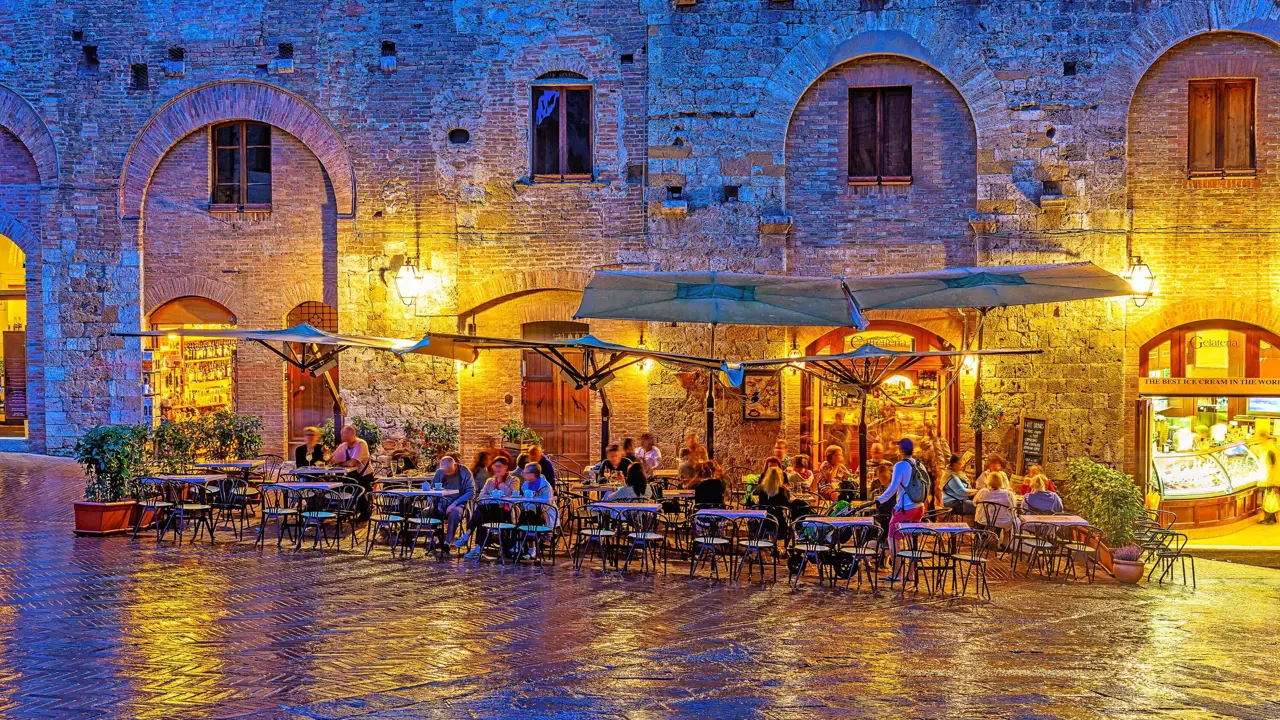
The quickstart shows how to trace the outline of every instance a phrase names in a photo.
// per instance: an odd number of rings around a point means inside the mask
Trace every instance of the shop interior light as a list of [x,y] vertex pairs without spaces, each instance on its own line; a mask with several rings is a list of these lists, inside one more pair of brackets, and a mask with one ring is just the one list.
[[1142,307],[1154,293],[1155,281],[1155,276],[1149,265],[1142,261],[1141,256],[1131,256],[1124,277],[1129,283],[1135,294],[1130,296],[1136,307]]
[[[640,332],[639,340],[637,344],[637,350],[647,350],[645,338],[645,329],[642,325]],[[647,373],[652,367],[652,358],[644,358],[639,364],[641,369]]]
[[963,357],[962,367],[963,372],[970,375],[976,373],[978,360],[976,355],[967,355]]
[[[794,360],[803,357],[797,343],[797,338],[794,334],[791,347],[788,353],[789,358]],[[804,368],[804,363],[796,363],[792,362],[792,374],[797,374],[800,370]]]

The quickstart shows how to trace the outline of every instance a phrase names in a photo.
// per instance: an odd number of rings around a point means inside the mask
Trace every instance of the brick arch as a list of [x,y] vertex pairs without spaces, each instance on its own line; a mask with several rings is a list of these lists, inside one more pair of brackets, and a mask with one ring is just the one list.
[[326,302],[323,282],[313,281],[297,283],[291,284],[282,291],[280,304],[284,309],[282,321],[286,320],[289,313],[299,306],[306,302],[315,302],[335,307],[332,303]]
[[143,312],[144,318],[162,305],[177,298],[194,296],[206,298],[222,305],[238,318],[242,315],[238,308],[238,294],[232,286],[214,279],[189,276],[175,278],[152,284],[147,284],[144,289]]
[[314,105],[292,92],[261,82],[245,80],[210,82],[184,92],[166,103],[145,124],[130,147],[121,176],[118,210],[121,218],[139,218],[150,178],[163,156],[180,140],[201,128],[217,122],[242,119],[268,123],[296,137],[317,157],[332,183],[338,215],[350,216],[354,214],[355,192],[354,170],[344,140],[333,125]]
[[499,274],[481,283],[459,291],[459,315],[460,321],[516,297],[538,292],[557,290],[582,291],[587,284],[589,273],[581,271],[538,270]]
[[999,81],[982,60],[981,55],[949,27],[943,27],[933,19],[923,15],[904,18],[887,13],[856,13],[843,18],[810,36],[787,54],[767,81],[756,115],[756,133],[766,146],[785,149],[785,139],[793,111],[810,86],[831,69],[858,58],[873,55],[894,55],[913,59],[934,69],[957,89],[967,106],[976,128],[979,148],[992,144],[991,136],[1007,124],[1008,112]]
[[35,162],[42,185],[56,184],[60,176],[58,157],[55,143],[45,123],[33,107],[22,97],[8,88],[0,85],[0,124],[14,134],[26,147]]
[[1130,364],[1136,368],[1138,364],[1138,350],[1147,341],[1168,330],[1193,322],[1212,320],[1229,320],[1257,326],[1280,335],[1280,308],[1274,306],[1256,302],[1244,297],[1232,297],[1185,301],[1170,305],[1161,311],[1153,313],[1128,326],[1126,334],[1126,344],[1130,352]]
[[39,236],[24,223],[14,216],[0,208],[0,234],[14,242],[28,258],[38,261],[41,248]]

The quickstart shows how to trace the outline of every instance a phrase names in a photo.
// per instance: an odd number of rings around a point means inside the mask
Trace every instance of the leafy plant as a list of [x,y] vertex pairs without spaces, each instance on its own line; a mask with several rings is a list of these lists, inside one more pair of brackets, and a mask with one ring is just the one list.
[[1115,549],[1112,553],[1113,559],[1121,561],[1134,562],[1138,561],[1142,553],[1142,548],[1135,545],[1128,545]]
[[[358,417],[348,419],[347,424],[351,425],[356,429],[358,437],[365,440],[370,447],[370,451],[374,452],[381,447],[382,435],[381,429],[374,422]],[[321,429],[320,441],[325,447],[332,450],[342,441],[337,435],[333,419],[329,418]]]
[[980,396],[970,405],[969,422],[970,428],[975,431],[982,430],[992,430],[999,427],[1003,420],[1004,408],[991,402],[984,397]]
[[199,439],[199,455],[215,460],[235,460],[255,457],[260,453],[263,446],[262,432],[263,422],[260,416],[234,413],[228,410],[220,410],[197,417],[194,421]]
[[131,490],[132,481],[144,471],[147,455],[148,426],[144,425],[100,425],[90,430],[77,441],[74,450],[75,460],[84,467],[88,480],[84,498],[92,502],[119,502]]
[[1077,458],[1067,463],[1065,476],[1060,484],[1061,495],[1065,505],[1090,522],[1101,533],[1109,547],[1120,548],[1129,544],[1133,537],[1133,523],[1144,516],[1145,510],[1142,494],[1131,477],[1115,469],[1086,458]]
[[196,421],[174,421],[164,420],[150,433],[151,458],[157,470],[163,473],[174,474],[189,472],[201,443],[200,427]]
[[457,425],[447,421],[439,422],[427,422],[420,426],[411,421],[405,423],[406,444],[416,452],[419,457],[425,458],[429,461],[434,461],[446,453],[458,449],[459,435],[459,429]]
[[520,420],[512,419],[498,429],[504,443],[523,446],[530,445],[542,445],[542,440],[539,435]]

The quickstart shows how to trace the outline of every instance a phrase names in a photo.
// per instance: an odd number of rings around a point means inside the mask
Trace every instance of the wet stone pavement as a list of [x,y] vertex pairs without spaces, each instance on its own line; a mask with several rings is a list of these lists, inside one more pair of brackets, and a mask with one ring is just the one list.
[[993,601],[878,596],[817,588],[812,580],[798,590],[686,580],[677,563],[666,579],[575,574],[563,557],[557,567],[508,569],[423,558],[401,561],[376,553],[256,550],[225,533],[216,546],[73,537],[70,504],[83,490],[78,468],[67,460],[0,454],[0,718],[572,718],[576,719],[723,718],[1280,718],[1280,571],[1208,561],[1198,562],[1199,589],[1014,580],[993,582]]

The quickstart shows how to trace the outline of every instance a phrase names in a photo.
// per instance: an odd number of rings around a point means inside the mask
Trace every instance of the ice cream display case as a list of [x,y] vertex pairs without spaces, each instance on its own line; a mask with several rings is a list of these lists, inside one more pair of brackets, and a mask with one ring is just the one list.
[[1236,443],[1187,452],[1159,452],[1158,448],[1153,451],[1153,478],[1164,500],[1201,498],[1226,495],[1255,486],[1266,477],[1262,464],[1246,442]]

